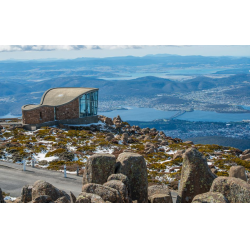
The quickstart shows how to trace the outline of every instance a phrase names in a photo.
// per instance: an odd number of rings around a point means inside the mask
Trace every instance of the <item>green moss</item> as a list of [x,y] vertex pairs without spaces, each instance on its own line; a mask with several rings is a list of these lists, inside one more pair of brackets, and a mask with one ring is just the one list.
[[55,150],[50,152],[49,152],[44,156],[46,157],[57,156],[67,151],[65,150],[67,149],[61,148]]
[[49,141],[55,141],[56,139],[56,137],[51,135],[47,136],[46,137],[45,135],[44,140]]

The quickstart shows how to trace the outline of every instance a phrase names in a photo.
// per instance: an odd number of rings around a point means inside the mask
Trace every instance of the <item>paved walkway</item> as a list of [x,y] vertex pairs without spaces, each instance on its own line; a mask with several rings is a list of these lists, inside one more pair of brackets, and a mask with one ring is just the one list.
[[[72,191],[76,197],[81,193],[82,183],[82,177],[77,176],[75,175],[67,174],[67,178],[64,178],[64,173],[56,171],[51,171],[46,169],[34,168],[26,166],[26,171],[23,171],[23,166],[19,164],[12,163],[6,162],[0,162],[0,187],[3,192],[10,193],[10,196],[15,197],[19,197],[21,194],[21,190],[24,185],[31,184],[38,180],[42,180],[46,181],[50,183],[59,189],[66,191],[68,193]],[[175,191],[171,191],[172,196],[174,204],[176,202],[177,192]]]
[[61,172],[37,168],[33,168],[26,166],[26,171],[23,171],[23,166],[18,164],[4,162],[0,162],[0,188],[5,192],[10,194],[10,196],[17,197],[21,195],[21,190],[24,185],[31,184],[38,180],[44,180],[52,184],[59,189],[66,191],[67,193],[72,192],[77,196],[81,193],[82,183],[82,177],[77,176],[75,175],[67,174],[67,178],[64,178],[64,174]]

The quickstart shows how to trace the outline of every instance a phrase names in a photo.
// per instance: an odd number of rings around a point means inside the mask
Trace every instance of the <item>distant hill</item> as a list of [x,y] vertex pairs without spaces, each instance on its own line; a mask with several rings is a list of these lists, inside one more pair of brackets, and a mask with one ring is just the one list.
[[210,144],[210,145],[214,144],[222,146],[227,146],[237,148],[241,150],[249,149],[250,147],[250,140],[244,139],[231,138],[227,137],[207,136],[209,137],[199,137],[189,138],[185,140],[190,140],[194,142],[196,144]]

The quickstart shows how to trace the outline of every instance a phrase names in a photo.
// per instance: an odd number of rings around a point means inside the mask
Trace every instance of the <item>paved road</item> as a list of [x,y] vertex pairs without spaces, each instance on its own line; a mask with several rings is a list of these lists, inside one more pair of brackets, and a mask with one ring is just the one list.
[[[81,193],[82,181],[82,177],[74,175],[67,174],[67,178],[64,178],[64,174],[60,172],[52,171],[44,169],[33,168],[26,166],[26,171],[23,171],[23,166],[18,164],[3,162],[0,161],[0,187],[4,192],[9,193],[13,197],[19,197],[21,194],[21,190],[24,185],[31,184],[38,180],[44,180],[52,184],[56,187],[67,192],[67,193],[72,192],[77,196]],[[172,196],[174,204],[176,202],[177,192],[175,191],[171,191]]]
[[5,192],[10,194],[10,196],[16,197],[20,196],[22,187],[28,184],[32,184],[38,180],[44,180],[52,184],[56,187],[67,192],[67,193],[72,192],[77,196],[81,193],[82,181],[82,177],[74,175],[67,174],[67,178],[64,178],[64,174],[60,172],[52,171],[41,169],[36,168],[26,167],[26,171],[22,171],[22,165],[14,164],[12,163],[0,162],[0,188]]

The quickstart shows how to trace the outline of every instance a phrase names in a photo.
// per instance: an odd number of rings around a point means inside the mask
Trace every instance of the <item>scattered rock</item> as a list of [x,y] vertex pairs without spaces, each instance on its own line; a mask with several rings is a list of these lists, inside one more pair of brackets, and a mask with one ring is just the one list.
[[214,180],[214,181],[211,187],[210,192],[218,192],[223,194],[227,199],[230,203],[250,203],[250,185],[246,182],[238,178],[230,177],[219,177]]
[[250,154],[250,149],[247,149],[243,151],[242,154],[243,155],[245,155]]
[[128,194],[128,190],[126,186],[122,181],[118,180],[111,180],[107,182],[102,185],[108,187],[115,189],[120,193],[122,200],[123,203],[129,203],[130,201]]
[[109,201],[113,203],[118,203],[122,202],[122,199],[119,192],[115,189],[111,188],[107,186],[105,186],[98,184],[92,183],[88,183],[90,184],[83,185],[82,190],[82,192],[90,193],[98,195],[105,201]]
[[[148,188],[148,198],[151,203],[157,203],[157,201],[161,201],[158,203],[173,203],[171,193],[169,189],[166,185],[153,185],[149,187]],[[154,196],[156,195],[162,195],[160,196]]]
[[70,191],[70,195],[69,193],[70,199],[70,203],[76,203],[76,198],[74,194]]
[[242,166],[232,166],[229,171],[229,177],[233,177],[243,179],[241,180],[247,181],[247,178],[245,168]]
[[21,202],[26,203],[30,202],[31,200],[32,202],[32,186],[28,185],[26,185],[22,188],[21,195]]
[[123,174],[119,173],[117,174],[113,174],[110,176],[109,176],[107,181],[109,182],[110,181],[115,180],[122,181],[125,185],[128,191],[128,195],[131,199],[131,190],[128,177]]
[[195,144],[191,141],[185,141],[182,143],[192,145]]
[[32,203],[51,203],[52,202],[52,198],[48,195],[40,195],[42,196],[37,196],[36,198],[32,200]]
[[125,133],[121,135],[123,136],[121,138],[124,144],[127,144],[128,142],[128,135],[129,134]]
[[140,203],[147,203],[148,201],[148,189],[147,170],[146,161],[145,163],[144,157],[138,154],[134,153],[123,153],[118,156],[117,162],[119,163],[119,166],[117,170],[117,173],[121,173],[128,177],[131,190],[131,196],[132,200],[136,200]]
[[114,124],[111,118],[107,117],[105,117],[104,122],[108,125],[114,125]]
[[98,195],[91,193],[82,192],[78,197],[76,201],[76,203],[105,203],[105,201]]
[[229,203],[229,202],[226,197],[222,194],[218,192],[209,192],[201,194],[195,196],[192,202],[193,203]]
[[178,158],[183,158],[183,153],[186,151],[184,150],[178,150],[173,156],[173,160],[177,159]]
[[63,196],[59,198],[54,202],[57,203],[70,203],[70,201],[64,196]]
[[247,154],[243,155],[240,156],[241,161],[242,160],[249,160],[250,158],[250,153]]
[[0,189],[0,203],[5,203],[4,200],[1,188]]
[[191,203],[194,197],[199,194],[205,193],[209,191],[213,181],[216,177],[211,171],[207,164],[207,161],[203,154],[201,154],[198,150],[194,148],[190,148],[184,153],[183,158],[183,164],[181,174],[181,178],[178,193],[178,202],[185,203]]
[[52,201],[56,201],[59,198],[63,196],[67,196],[66,197],[70,202],[70,198],[69,195],[65,192],[61,190],[58,189],[51,184],[45,181],[39,180],[35,182],[32,189],[32,199],[33,201],[36,200],[37,197],[46,196],[50,196],[52,200]]
[[101,184],[105,183],[110,175],[114,173],[115,173],[116,158],[114,155],[108,154],[95,154],[88,158],[84,172],[83,179],[83,185],[88,183],[92,183]]
[[173,202],[169,202],[169,196],[165,194],[155,194],[149,197],[149,203],[171,203]]

